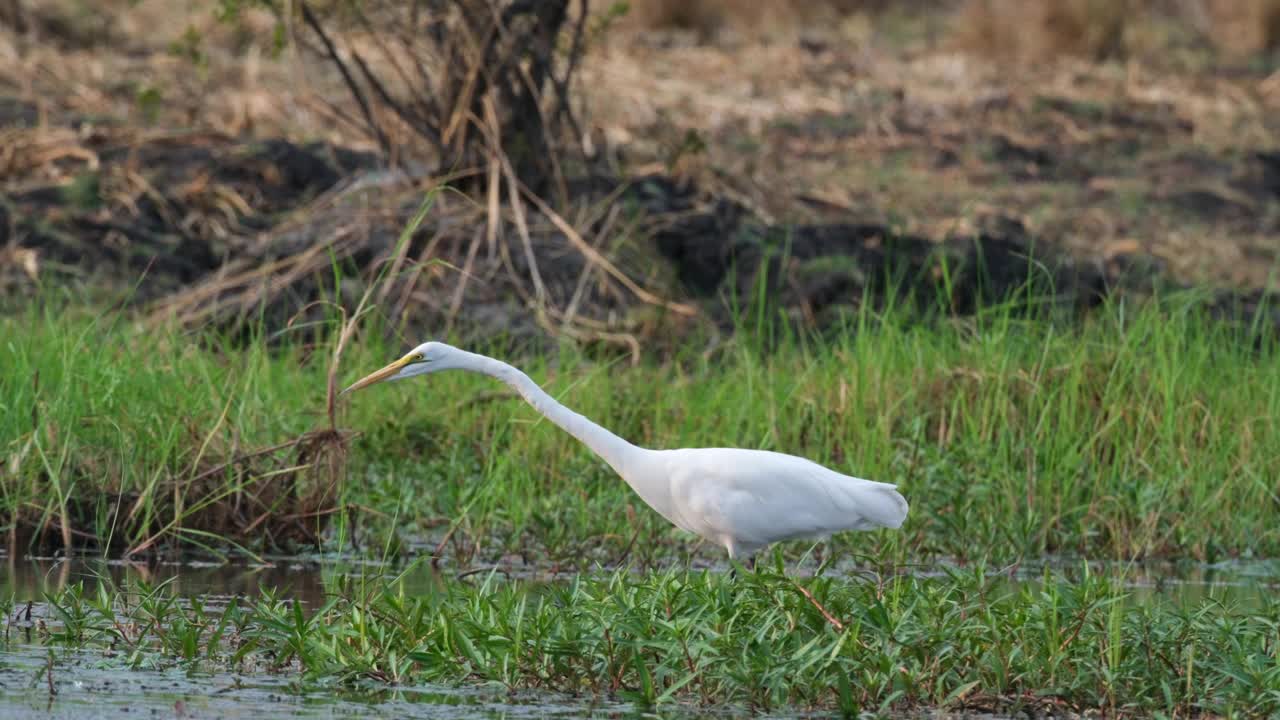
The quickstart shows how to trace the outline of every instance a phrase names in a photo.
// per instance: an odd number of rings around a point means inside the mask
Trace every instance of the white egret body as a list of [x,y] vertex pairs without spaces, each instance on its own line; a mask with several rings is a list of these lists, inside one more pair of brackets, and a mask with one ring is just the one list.
[[746,558],[774,542],[805,538],[824,538],[838,531],[901,527],[909,506],[895,486],[840,474],[806,459],[769,451],[729,448],[699,448],[656,450],[637,447],[556,401],[521,371],[506,363],[437,342],[427,342],[391,364],[349,386],[343,394],[386,380],[397,380],[443,370],[464,370],[488,375],[508,384],[546,418],[577,438],[608,463],[648,505],[676,526],[724,547],[731,558]]

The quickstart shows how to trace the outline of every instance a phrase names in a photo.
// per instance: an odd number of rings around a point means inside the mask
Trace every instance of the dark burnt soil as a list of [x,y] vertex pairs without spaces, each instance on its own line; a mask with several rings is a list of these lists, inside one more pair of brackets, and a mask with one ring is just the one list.
[[977,234],[933,239],[898,231],[876,222],[846,222],[776,226],[762,224],[733,202],[718,200],[705,211],[687,212],[654,234],[658,249],[674,263],[685,286],[705,296],[728,288],[740,303],[748,303],[763,281],[767,294],[815,319],[831,308],[895,293],[926,303],[938,302],[955,313],[971,313],[980,306],[1000,302],[1021,291],[1082,308],[1098,304],[1117,281],[1134,288],[1151,281],[1125,272],[1131,262],[1155,263],[1149,258],[1108,263],[1081,261],[1045,246],[1036,247],[1036,240],[1016,219],[1004,218]]
[[[575,329],[577,338],[630,342],[690,326],[690,316],[730,329],[733,316],[763,297],[806,324],[821,327],[860,303],[907,298],[924,309],[962,315],[1019,293],[1078,311],[1095,306],[1113,292],[1144,293],[1173,285],[1159,259],[1132,246],[1093,256],[1067,253],[1054,241],[1033,235],[1017,217],[989,213],[971,229],[932,236],[902,231],[876,218],[847,216],[823,223],[769,224],[741,203],[663,175],[576,183],[574,200],[592,211],[562,212],[634,287],[624,287],[547,218],[526,207],[527,236],[507,206],[491,234],[484,205],[443,194],[394,265],[393,283],[374,293],[382,311],[417,334],[540,335]],[[214,133],[150,133],[71,122],[62,128],[34,127],[34,110],[17,101],[0,100],[10,140],[0,171],[0,280],[10,303],[41,286],[73,285],[127,293],[130,303],[193,323],[235,323],[262,316],[275,327],[307,314],[320,315],[315,302],[337,298],[353,307],[419,205],[430,180],[384,169],[376,156],[326,145],[273,140],[246,141]],[[995,148],[996,155],[1036,172],[1062,172],[1051,154],[1008,142]],[[1265,306],[1263,294],[1222,291],[1209,302],[1225,314],[1252,313]],[[1280,191],[1280,162],[1274,152],[1256,154],[1258,192]],[[1199,212],[1227,212],[1208,197],[1200,205],[1186,198],[1179,204]],[[1271,310],[1265,325],[1280,326],[1280,316]]]
[[[640,188],[657,188],[655,195],[670,204],[667,223],[653,234],[657,249],[674,264],[682,285],[699,296],[720,298],[722,306],[748,307],[764,285],[767,298],[786,307],[793,316],[820,327],[858,303],[882,301],[889,296],[912,302],[920,309],[963,315],[997,303],[1020,299],[1041,307],[1050,304],[1079,314],[1115,295],[1149,296],[1152,292],[1186,290],[1169,276],[1162,260],[1132,246],[1097,255],[1072,254],[1050,240],[1034,236],[1016,217],[988,216],[976,232],[931,238],[898,230],[874,221],[774,226],[762,223],[739,204],[720,197],[698,204],[693,194],[665,178],[651,178],[640,183]],[[1257,321],[1262,326],[1280,328],[1280,315],[1264,291],[1221,288],[1204,293],[1207,308],[1224,319]]]
[[[284,217],[357,170],[374,167],[375,157],[320,144],[298,145],[282,140],[243,142],[215,134],[155,134],[148,136],[114,128],[95,129],[84,123],[60,131],[15,130],[8,176],[0,189],[0,247],[8,247],[11,261],[16,251],[34,251],[23,272],[27,281],[86,280],[110,287],[138,286],[134,301],[148,301],[189,287],[222,268],[243,246],[244,240],[270,230]],[[28,115],[20,103],[0,102],[15,123]],[[11,291],[23,289],[12,275],[4,284]],[[13,266],[2,269],[10,276]]]

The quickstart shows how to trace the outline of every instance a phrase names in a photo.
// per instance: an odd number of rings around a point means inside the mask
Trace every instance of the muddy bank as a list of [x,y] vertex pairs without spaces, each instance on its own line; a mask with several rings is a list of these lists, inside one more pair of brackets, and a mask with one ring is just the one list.
[[[396,243],[438,178],[383,166],[377,156],[324,144],[297,144],[281,139],[247,141],[212,133],[149,132],[71,121],[61,128],[35,125],[33,108],[10,100],[1,104],[15,139],[0,177],[0,279],[8,304],[19,303],[36,289],[73,285],[89,293],[123,298],[143,311],[193,324],[243,325],[263,318],[272,330],[302,319],[323,319],[328,311],[315,303],[336,299],[352,307],[384,269],[388,271],[372,296],[388,319],[412,334],[529,338],[560,334],[632,348],[656,336],[673,337],[710,325],[729,330],[735,316],[762,299],[808,325],[822,327],[863,302],[908,301],[926,310],[960,314],[1020,294],[1084,312],[1114,293],[1145,293],[1172,286],[1159,259],[1134,246],[1102,249],[1096,257],[1071,254],[1029,231],[1017,218],[988,212],[970,226],[931,236],[900,231],[889,224],[849,213],[822,224],[769,224],[741,202],[666,175],[582,180],[572,184],[570,207],[553,210],[530,198],[492,203],[443,191],[405,244]],[[1223,290],[1210,301],[1221,313],[1250,315],[1267,304],[1264,295]],[[1274,186],[1274,157],[1258,154],[1260,188]],[[1270,310],[1265,325],[1280,326],[1280,314]]]

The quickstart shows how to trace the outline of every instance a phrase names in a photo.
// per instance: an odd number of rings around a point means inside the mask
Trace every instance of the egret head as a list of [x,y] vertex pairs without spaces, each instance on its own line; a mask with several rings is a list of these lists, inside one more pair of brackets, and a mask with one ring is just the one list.
[[357,381],[339,393],[344,394],[387,380],[398,380],[457,367],[456,363],[460,351],[449,345],[434,341],[421,344],[399,359]]

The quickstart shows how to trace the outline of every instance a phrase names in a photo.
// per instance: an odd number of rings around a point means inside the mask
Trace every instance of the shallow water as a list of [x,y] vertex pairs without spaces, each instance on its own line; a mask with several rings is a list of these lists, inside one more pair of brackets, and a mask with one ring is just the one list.
[[[533,694],[510,696],[504,693],[428,686],[390,689],[378,685],[365,691],[336,691],[295,686],[289,676],[192,673],[176,669],[160,671],[123,670],[99,651],[58,652],[50,673],[48,648],[19,638],[0,654],[0,718],[112,718],[138,716],[188,718],[286,717],[290,718],[491,717],[633,717],[638,711],[631,706]],[[380,584],[391,578],[401,578],[408,593],[425,593],[458,577],[458,569],[437,571],[426,561],[399,566],[348,558],[269,557],[259,561],[155,560],[132,562],[88,556],[61,558],[0,555],[0,596],[33,603],[35,616],[44,615],[43,595],[83,581],[87,588],[106,580],[117,586],[136,581],[167,585],[180,596],[201,598],[207,607],[237,597],[258,596],[261,587],[278,588],[278,595],[317,605],[330,594],[366,581]],[[1190,605],[1209,598],[1251,607],[1280,592],[1280,561],[1203,564],[1134,564],[1049,560],[1032,564],[986,569],[987,576],[1015,586],[1042,584],[1047,573],[1051,580],[1072,581],[1087,573],[1118,577],[1137,602],[1171,601]],[[956,564],[942,563],[910,570],[923,576],[967,571]],[[521,568],[512,575],[555,581],[536,569]],[[697,708],[664,709],[663,716],[706,714]],[[841,568],[827,571],[856,575],[857,567]]]
[[212,601],[257,596],[262,588],[277,588],[280,595],[310,604],[322,602],[327,592],[334,592],[344,582],[377,581],[399,577],[410,594],[421,594],[444,579],[426,562],[409,563],[396,568],[386,563],[353,559],[325,560],[291,557],[268,557],[258,561],[215,561],[199,559],[128,561],[91,556],[51,557],[27,556],[20,559],[0,554],[3,571],[0,575],[0,597],[13,597],[20,602],[40,601],[46,592],[56,592],[81,581],[87,589],[106,579],[116,586],[139,581],[155,586],[165,583],[170,590],[181,597],[199,597]]
[[[1184,605],[1195,605],[1205,600],[1237,603],[1246,608],[1253,608],[1280,592],[1280,560],[1234,560],[1215,563],[1198,563],[1090,561],[1059,559],[1046,560],[1021,564],[1001,569],[988,567],[987,576],[993,578],[1005,575],[1011,585],[1043,585],[1046,573],[1055,582],[1079,582],[1086,575],[1110,577],[1127,589],[1130,600],[1138,604],[1160,601],[1169,601]],[[941,565],[920,570],[920,574],[939,575],[944,572]],[[963,569],[953,565],[946,565],[950,569]]]
[[[279,589],[278,595],[315,605],[346,585],[358,586],[360,582],[381,583],[394,578],[403,583],[407,594],[423,594],[464,574],[483,574],[495,569],[487,566],[461,570],[452,568],[437,571],[428,561],[394,564],[349,557],[266,557],[259,561],[238,560],[214,561],[199,559],[128,561],[89,556],[53,557],[28,556],[18,557],[0,553],[0,597],[12,597],[21,602],[41,600],[44,593],[58,591],[80,581],[90,588],[105,579],[118,586],[139,580],[155,586],[164,583],[180,597],[198,597],[214,602],[235,597],[254,597],[263,587]],[[1251,604],[1280,592],[1280,560],[1236,560],[1217,563],[1155,563],[1087,562],[1088,573],[1113,577],[1130,590],[1131,597],[1140,602],[1160,599],[1193,605],[1207,598]],[[1013,585],[1042,583],[1045,573],[1064,581],[1078,581],[1087,570],[1083,560],[1050,559],[1006,567],[987,566],[986,575],[994,579],[1003,576]],[[549,582],[570,577],[563,573],[551,574],[531,565],[496,570],[500,575]],[[949,571],[965,572],[964,567],[947,561],[906,570],[922,576],[940,576]],[[860,568],[839,566],[824,572],[830,574],[861,575]],[[798,577],[812,574],[811,566],[793,569]]]
[[61,653],[51,674],[48,670],[48,651],[34,646],[17,646],[0,656],[0,716],[10,720],[33,718],[72,718],[82,720],[144,716],[170,718],[399,718],[403,717],[462,718],[515,718],[612,717],[630,713],[625,705],[563,700],[548,696],[529,695],[510,697],[505,694],[435,687],[403,688],[362,693],[309,690],[292,687],[287,678],[268,675],[192,674],[180,670],[150,671],[123,670],[105,665],[99,652]]

